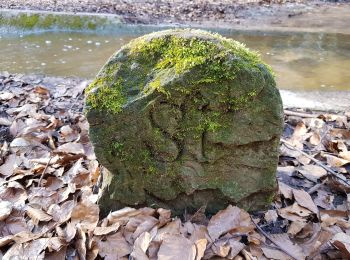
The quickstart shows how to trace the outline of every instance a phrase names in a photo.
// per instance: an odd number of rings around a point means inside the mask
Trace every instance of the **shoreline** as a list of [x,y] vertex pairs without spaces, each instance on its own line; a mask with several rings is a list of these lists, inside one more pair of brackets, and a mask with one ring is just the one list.
[[[264,32],[269,33],[277,32],[279,33],[284,32],[288,33],[295,32],[316,32],[350,34],[350,28],[347,23],[350,19],[350,3],[340,3],[313,1],[305,1],[281,4],[260,5],[258,4],[229,4],[223,0],[218,2],[224,2],[221,6],[223,14],[217,18],[219,11],[212,6],[201,15],[197,14],[196,18],[191,18],[191,12],[182,19],[176,16],[166,19],[167,15],[171,15],[172,10],[167,9],[143,10],[136,11],[131,18],[125,14],[114,12],[93,12],[87,8],[81,6],[77,9],[70,10],[68,7],[64,10],[49,9],[44,7],[40,10],[34,8],[30,9],[26,9],[4,8],[8,6],[0,0],[0,26],[4,27],[8,26],[28,30],[36,29],[57,30],[89,30],[91,31],[110,30],[116,27],[126,25],[133,25],[146,28],[159,27],[179,27],[206,28],[211,30]],[[210,14],[214,16],[214,20],[204,18]],[[179,17],[185,11],[181,9],[179,12]],[[149,18],[141,20],[138,18],[146,16]],[[174,5],[181,5],[175,1]],[[22,8],[27,8],[24,4]],[[21,6],[13,6],[18,8]],[[236,8],[237,10],[231,11]]]
[[[350,91],[296,91],[281,89],[279,89],[282,98],[284,109],[289,109],[296,110],[300,109],[304,110],[332,112],[337,113],[346,111],[350,111]],[[37,85],[43,85],[50,89],[54,89],[62,85],[75,85],[79,89],[84,88],[93,80],[76,77],[58,77],[33,74],[27,74],[11,73],[3,71],[0,73],[0,77],[8,77],[12,75],[26,82]]]

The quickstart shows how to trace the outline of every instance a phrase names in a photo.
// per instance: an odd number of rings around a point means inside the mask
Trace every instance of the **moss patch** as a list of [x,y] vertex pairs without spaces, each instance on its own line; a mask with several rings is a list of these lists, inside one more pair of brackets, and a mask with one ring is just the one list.
[[66,14],[44,13],[36,13],[28,12],[28,13],[4,12],[4,11],[0,13],[0,25],[11,26],[21,29],[53,29],[78,30],[94,30],[99,27],[104,27],[114,23],[116,23],[116,21],[109,20],[108,18],[89,15]]
[[[278,153],[276,141],[282,130],[282,104],[269,67],[261,61],[259,55],[250,51],[238,42],[198,30],[169,30],[151,34],[135,39],[112,56],[86,91],[86,112],[90,127],[90,136],[98,160],[113,173],[113,200],[125,205],[143,205],[162,201],[176,203],[176,209],[184,209],[187,204],[177,199],[190,195],[187,202],[194,207],[200,207],[205,198],[200,195],[192,196],[192,194],[210,194],[235,204],[249,198],[250,194],[274,193],[275,183],[275,173]],[[216,209],[215,203],[222,205],[220,201],[213,201],[210,211]],[[261,204],[253,204],[258,208]]]

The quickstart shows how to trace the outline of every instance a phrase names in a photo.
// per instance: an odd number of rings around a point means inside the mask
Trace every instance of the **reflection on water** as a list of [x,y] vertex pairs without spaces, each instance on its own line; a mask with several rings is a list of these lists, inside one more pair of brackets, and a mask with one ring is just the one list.
[[[259,51],[265,61],[271,65],[276,73],[278,86],[283,89],[306,90],[322,89],[329,90],[350,90],[350,35],[311,33],[288,35],[256,35],[236,33],[228,36],[246,44],[249,48]],[[0,36],[0,71],[6,70],[10,72],[27,73],[41,73],[56,76],[74,76],[92,78],[111,55],[123,45],[139,35],[134,34],[104,35],[96,35],[80,33],[56,32],[49,32],[39,34],[21,35],[14,37]]]

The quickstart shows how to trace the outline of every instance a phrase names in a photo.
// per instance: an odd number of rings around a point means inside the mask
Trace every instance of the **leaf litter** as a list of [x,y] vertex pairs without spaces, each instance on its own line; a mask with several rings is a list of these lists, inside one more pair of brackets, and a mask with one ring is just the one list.
[[3,260],[19,257],[25,259],[187,259],[192,260],[207,259],[350,259],[350,112],[335,113],[310,111],[285,111],[285,129],[281,142],[278,175],[279,193],[268,210],[250,213],[231,205],[210,217],[205,215],[205,208],[201,208],[194,214],[176,218],[171,217],[171,211],[165,209],[139,208],[126,208],[111,212],[105,218],[101,218],[97,201],[101,191],[100,172],[104,169],[97,161],[88,138],[88,124],[83,114],[83,91],[88,82],[75,79],[41,78],[3,73],[0,77],[0,256]]

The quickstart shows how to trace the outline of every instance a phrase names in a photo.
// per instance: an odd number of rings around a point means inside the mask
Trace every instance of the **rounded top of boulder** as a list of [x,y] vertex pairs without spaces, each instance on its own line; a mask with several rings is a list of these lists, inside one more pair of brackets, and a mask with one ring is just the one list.
[[263,63],[257,54],[248,50],[243,44],[206,31],[186,29],[182,30],[169,30],[153,33],[133,40],[112,56],[89,87],[86,102],[87,119],[90,125],[89,135],[99,162],[111,172],[113,177],[104,179],[109,187],[101,200],[107,210],[124,205],[162,205],[180,212],[185,208],[197,209],[207,203],[209,212],[214,212],[230,203],[242,205],[247,208],[258,209],[267,205],[275,190],[275,173],[278,153],[277,149],[283,121],[281,100],[269,67]]
[[[88,95],[86,99],[87,109],[96,109],[112,113],[117,113],[121,111],[122,107],[136,99],[154,92],[159,92],[169,96],[168,86],[181,82],[182,87],[174,88],[181,92],[187,92],[195,86],[206,84],[213,84],[235,80],[244,74],[246,79],[250,83],[240,88],[236,88],[236,92],[233,96],[238,97],[256,95],[264,87],[260,80],[267,77],[272,78],[271,68],[263,63],[258,54],[249,50],[241,43],[206,31],[194,29],[174,29],[152,33],[135,39],[120,49],[116,54],[111,57],[87,90]],[[241,104],[230,104],[237,109]],[[223,99],[222,102],[232,103],[232,101]]]

